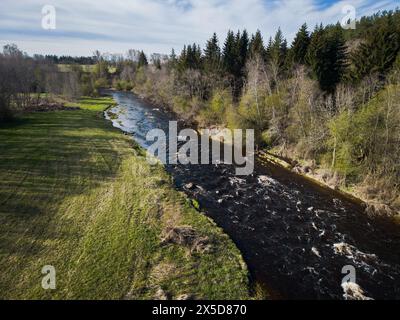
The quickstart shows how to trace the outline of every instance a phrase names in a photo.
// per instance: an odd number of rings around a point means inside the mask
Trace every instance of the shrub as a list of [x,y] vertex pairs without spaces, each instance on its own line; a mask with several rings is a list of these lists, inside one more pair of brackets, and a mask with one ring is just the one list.
[[198,118],[200,123],[207,125],[218,124],[222,125],[226,124],[226,114],[230,108],[232,104],[232,96],[229,90],[216,90],[213,95],[210,102],[206,106],[205,108],[201,110]]

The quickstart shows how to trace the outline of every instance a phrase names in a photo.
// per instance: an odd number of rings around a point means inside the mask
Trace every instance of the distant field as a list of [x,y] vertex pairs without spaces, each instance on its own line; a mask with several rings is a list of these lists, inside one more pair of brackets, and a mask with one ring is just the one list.
[[[67,64],[57,64],[59,71],[63,72],[67,72],[70,71],[71,67],[71,65]],[[94,70],[95,66],[96,65],[79,65],[81,66],[83,71],[86,72],[92,72]]]
[[[131,139],[112,127],[103,117],[102,111],[113,102],[110,98],[88,99],[81,100],[80,105],[83,110],[26,114],[15,122],[0,126],[0,299],[123,299],[176,298],[185,294],[195,298],[222,299],[248,299],[248,285],[247,270],[237,249],[229,238],[207,218],[193,209],[186,198],[171,187],[170,178],[161,167],[150,167],[143,156],[143,151],[134,145]],[[187,244],[161,243],[162,236],[170,226],[190,226],[198,238],[206,238],[211,250],[201,253],[191,252]],[[56,267],[57,290],[45,290],[41,288],[42,268],[45,264]]]
[[[57,64],[59,71],[63,72],[67,72],[70,71],[71,67],[71,65],[65,64]],[[79,65],[81,66],[83,71],[88,73],[93,71],[95,67],[95,65]],[[111,73],[112,74],[116,72],[116,68],[114,67],[109,67],[109,73]]]

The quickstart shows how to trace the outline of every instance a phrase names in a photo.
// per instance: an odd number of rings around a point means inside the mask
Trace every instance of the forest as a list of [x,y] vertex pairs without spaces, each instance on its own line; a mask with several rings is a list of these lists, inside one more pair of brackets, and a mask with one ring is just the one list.
[[[39,101],[45,92],[51,95],[63,94],[73,99],[82,96],[98,96],[101,88],[131,91],[156,105],[169,109],[186,121],[199,127],[251,128],[256,130],[258,149],[292,161],[299,172],[313,175],[331,187],[348,191],[369,202],[378,204],[374,210],[400,210],[400,9],[378,13],[358,20],[355,29],[345,30],[340,24],[311,27],[303,24],[290,45],[280,29],[272,37],[265,37],[260,30],[251,35],[245,30],[228,32],[224,41],[213,34],[202,49],[198,43],[188,44],[178,54],[173,49],[170,55],[153,54],[149,57],[141,50],[131,50],[125,55],[111,55],[98,52],[87,58],[40,56],[29,57],[13,45],[6,46],[0,57],[0,73],[9,75],[0,84],[0,121],[8,119],[28,105]],[[68,69],[60,69],[60,64],[68,64]]]

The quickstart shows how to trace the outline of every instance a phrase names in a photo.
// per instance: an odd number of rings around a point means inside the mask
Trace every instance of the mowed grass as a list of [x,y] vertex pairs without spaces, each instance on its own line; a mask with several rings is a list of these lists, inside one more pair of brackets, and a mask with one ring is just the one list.
[[[153,299],[165,295],[172,299],[186,294],[193,298],[220,299],[248,299],[248,283],[247,270],[239,252],[230,239],[210,220],[190,206],[188,199],[172,187],[171,179],[161,166],[149,166],[145,158],[144,151],[136,146],[130,137],[125,136],[104,119],[101,111],[114,102],[110,98],[84,99],[79,103],[83,110],[25,114],[12,123],[0,125],[0,299]],[[205,253],[193,253],[182,244],[163,244],[161,240],[167,228],[174,226],[191,226],[200,237],[208,237],[212,249]],[[56,290],[44,290],[41,284],[43,275],[41,271],[46,264],[56,268]]]

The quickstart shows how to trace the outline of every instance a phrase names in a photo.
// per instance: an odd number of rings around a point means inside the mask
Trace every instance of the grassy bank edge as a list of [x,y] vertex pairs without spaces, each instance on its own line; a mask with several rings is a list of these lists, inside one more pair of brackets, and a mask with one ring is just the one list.
[[[98,136],[75,123],[76,129],[64,132],[62,125],[71,115],[78,115],[87,123],[94,121],[103,127],[96,129],[111,146],[121,160],[113,177],[100,184],[86,186],[80,194],[69,196],[55,204],[50,199],[45,208],[45,217],[23,218],[14,216],[12,221],[7,221],[8,232],[2,234],[4,240],[12,236],[18,237],[13,248],[6,248],[7,242],[1,246],[0,265],[3,271],[0,283],[1,298],[24,299],[180,299],[190,298],[217,299],[249,299],[248,270],[239,251],[227,235],[211,220],[194,209],[186,196],[174,189],[171,178],[161,166],[150,167],[146,160],[144,151],[131,139],[115,128],[101,114],[109,106],[104,99],[85,99],[79,103],[82,111],[62,111],[30,114],[26,117],[34,122],[52,122],[53,117],[57,118],[56,134],[77,136],[88,135],[85,139],[92,139],[97,143]],[[58,275],[68,274],[67,278],[60,277],[57,290],[53,292],[45,291],[40,287],[40,267],[44,263],[57,265]],[[177,228],[192,230],[194,237],[204,241],[204,248],[193,248],[193,243],[182,243],[173,239],[164,243],[170,229]],[[30,239],[15,233],[22,226],[26,227],[25,232],[39,232]],[[22,252],[40,244],[44,247],[28,256]],[[59,239],[68,230],[78,233],[73,239]],[[41,219],[50,220],[49,225],[40,226]],[[1,212],[1,216],[5,219],[13,212]],[[19,203],[11,203],[9,208],[14,208]],[[58,152],[66,156],[62,147]],[[25,226],[26,218],[31,225]],[[18,127],[22,131],[30,128]],[[12,162],[8,168],[13,169]],[[21,199],[27,195],[20,194]],[[33,242],[29,245],[26,240]]]

